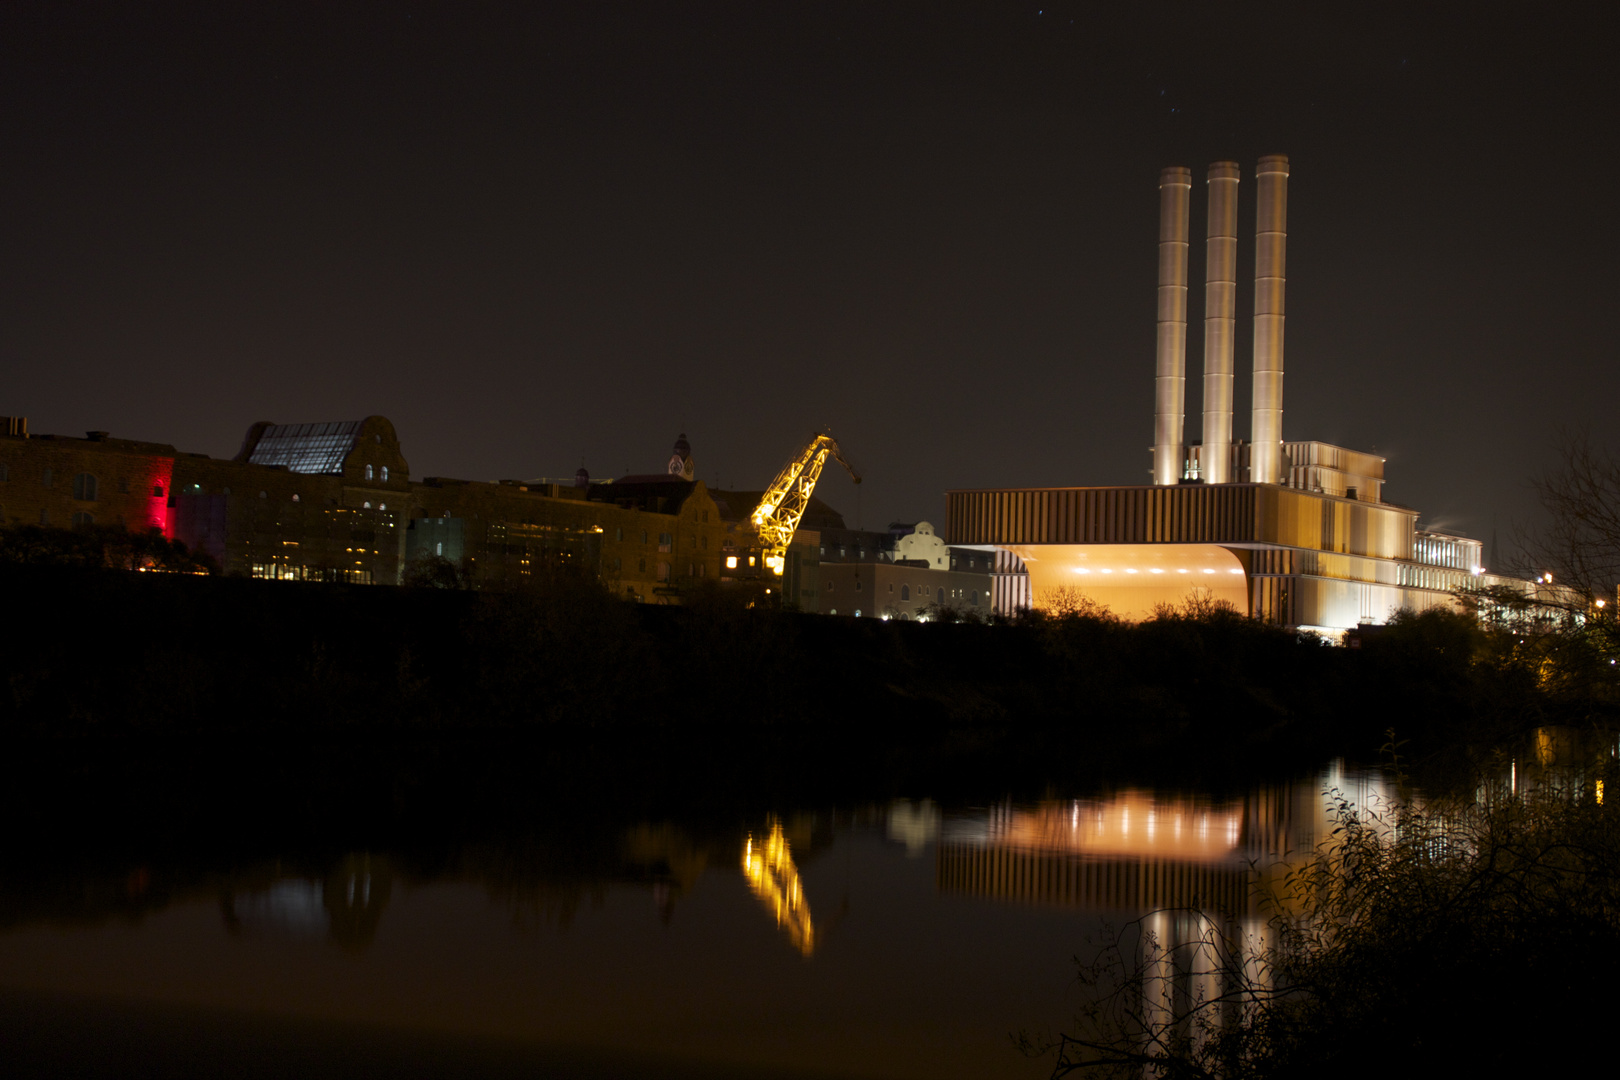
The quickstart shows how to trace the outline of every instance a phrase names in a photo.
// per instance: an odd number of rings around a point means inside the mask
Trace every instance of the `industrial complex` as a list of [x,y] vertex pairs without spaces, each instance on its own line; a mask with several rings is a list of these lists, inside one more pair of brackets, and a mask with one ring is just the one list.
[[1284,440],[1282,429],[1288,158],[1273,154],[1258,161],[1253,299],[1252,409],[1249,441],[1233,439],[1234,338],[1237,295],[1237,195],[1241,172],[1237,162],[1219,161],[1207,170],[1206,260],[1202,443],[1189,445],[1185,431],[1186,352],[1191,171],[1177,166],[1161,172],[1153,484],[1137,486],[959,490],[948,493],[947,533],[955,543],[990,546],[996,552],[995,610],[1006,612],[1078,592],[1128,619],[1148,616],[1161,604],[1179,605],[1195,595],[1224,602],[1267,623],[1334,633],[1385,620],[1397,610],[1455,606],[1454,590],[1491,585],[1530,586],[1486,573],[1479,541],[1419,530],[1418,511],[1383,500],[1384,458],[1318,442]]
[[675,603],[700,584],[753,582],[801,610],[866,617],[923,618],[943,608],[1003,614],[1082,596],[1129,620],[1194,599],[1221,602],[1270,624],[1335,633],[1386,620],[1397,610],[1454,606],[1458,589],[1530,584],[1487,574],[1479,541],[1420,530],[1417,511],[1384,499],[1384,458],[1320,442],[1285,440],[1282,429],[1288,158],[1272,154],[1257,162],[1253,287],[1252,410],[1248,440],[1234,438],[1239,164],[1219,161],[1207,170],[1201,443],[1189,442],[1185,417],[1192,172],[1170,167],[1159,175],[1158,305],[1151,485],[951,490],[943,531],[921,521],[872,532],[852,528],[813,492],[829,457],[860,479],[829,434],[815,432],[761,491],[712,491],[696,478],[691,445],[682,433],[663,472],[594,481],[582,468],[574,478],[481,482],[434,477],[413,480],[393,425],[380,415],[350,422],[251,425],[236,457],[224,460],[95,432],[80,438],[28,434],[26,419],[8,418],[0,443],[0,523],[59,526],[114,523],[158,530],[215,559],[227,573],[271,579],[401,583],[426,567],[470,587],[512,582],[563,563],[588,569],[625,599]]

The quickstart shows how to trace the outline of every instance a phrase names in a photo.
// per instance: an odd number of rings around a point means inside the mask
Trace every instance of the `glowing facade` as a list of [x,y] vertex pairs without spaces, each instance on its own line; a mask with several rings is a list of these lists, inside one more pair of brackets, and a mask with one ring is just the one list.
[[1454,589],[1510,581],[1485,575],[1479,542],[1418,531],[1418,511],[1383,501],[1384,458],[1322,443],[1283,441],[1282,423],[1287,157],[1270,154],[1257,167],[1251,441],[1232,440],[1232,344],[1236,281],[1236,163],[1220,161],[1208,169],[1204,406],[1204,445],[1186,445],[1183,438],[1189,170],[1168,168],[1160,175],[1160,252],[1153,485],[1122,487],[1017,488],[948,492],[948,533],[953,543],[995,547],[994,606],[1003,613],[1083,595],[1125,618],[1148,618],[1158,605],[1217,600],[1270,623],[1335,632],[1386,620],[1394,611],[1455,605]]

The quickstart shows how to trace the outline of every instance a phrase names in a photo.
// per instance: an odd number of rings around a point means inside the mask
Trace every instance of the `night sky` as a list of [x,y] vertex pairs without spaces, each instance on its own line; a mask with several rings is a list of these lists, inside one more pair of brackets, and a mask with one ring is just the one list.
[[1390,499],[1423,509],[1425,523],[1485,538],[1534,510],[1528,477],[1551,461],[1560,424],[1607,438],[1620,389],[1616,358],[1616,21],[1581,6],[1232,4],[533,3],[98,4],[9,2],[0,8],[0,413],[29,416],[33,431],[80,435],[90,428],[230,457],[249,424],[390,416],[414,473],[485,479],[660,471],[678,432],[688,433],[703,481],[758,489],[815,426],[829,425],[867,481],[859,491],[831,472],[820,493],[855,524],[940,518],[949,487],[1148,483],[1152,426],[1158,170],[1184,164],[1194,171],[1188,438],[1199,437],[1204,166],[1222,158],[1241,162],[1236,435],[1247,438],[1255,158],[1284,152],[1292,158],[1284,432],[1387,455]]

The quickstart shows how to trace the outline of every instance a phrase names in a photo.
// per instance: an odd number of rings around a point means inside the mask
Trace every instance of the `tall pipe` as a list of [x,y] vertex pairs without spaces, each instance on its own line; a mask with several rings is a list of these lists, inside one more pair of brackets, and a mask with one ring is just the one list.
[[1230,463],[1233,420],[1237,238],[1237,203],[1240,169],[1237,162],[1225,161],[1210,164],[1207,173],[1208,199],[1206,258],[1202,447],[1201,452],[1201,476],[1207,483],[1223,483],[1231,481]]
[[1288,159],[1285,155],[1270,155],[1260,158],[1256,169],[1257,209],[1254,316],[1251,481],[1278,484],[1282,479],[1282,423],[1284,312],[1286,273],[1286,227]]
[[1154,483],[1161,485],[1177,484],[1183,477],[1184,456],[1185,362],[1189,214],[1191,171],[1183,167],[1164,168],[1159,178],[1160,208],[1157,339],[1155,402]]

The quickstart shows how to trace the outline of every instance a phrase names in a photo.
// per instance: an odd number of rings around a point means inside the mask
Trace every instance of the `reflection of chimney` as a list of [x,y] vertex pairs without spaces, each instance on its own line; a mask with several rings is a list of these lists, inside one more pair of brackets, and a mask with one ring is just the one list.
[[1200,452],[1201,478],[1211,484],[1231,481],[1230,448],[1232,437],[1237,236],[1237,200],[1240,170],[1236,162],[1224,161],[1210,165],[1207,173],[1208,195],[1208,218],[1207,225],[1202,448]]
[[1270,155],[1260,158],[1256,171],[1257,213],[1253,361],[1252,443],[1250,480],[1256,482],[1281,483],[1283,364],[1286,222],[1288,159],[1283,155]]
[[1188,248],[1188,214],[1191,179],[1189,168],[1172,167],[1162,170],[1159,182],[1161,211],[1159,245],[1157,347],[1155,398],[1154,482],[1161,485],[1174,484],[1182,480],[1185,454],[1184,437],[1185,355]]

